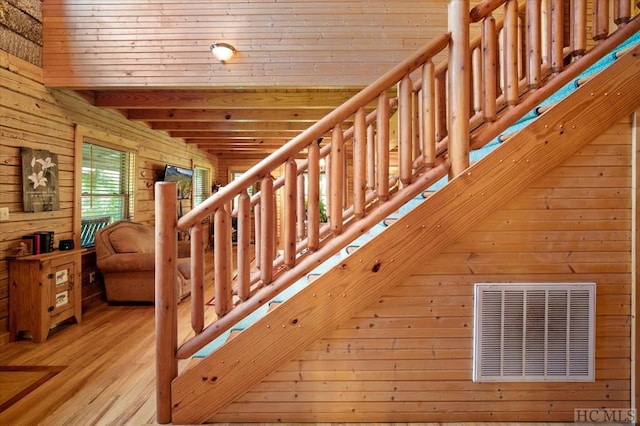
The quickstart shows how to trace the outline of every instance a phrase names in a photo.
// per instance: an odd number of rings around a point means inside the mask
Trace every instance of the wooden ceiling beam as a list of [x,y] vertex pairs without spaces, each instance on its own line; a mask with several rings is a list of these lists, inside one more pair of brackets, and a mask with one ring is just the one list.
[[98,107],[122,109],[155,109],[159,108],[184,109],[197,109],[224,108],[232,110],[237,109],[249,109],[253,108],[268,109],[296,108],[301,109],[309,108],[332,109],[342,104],[356,94],[357,90],[340,89],[331,91],[313,92],[300,92],[270,91],[258,92],[236,91],[196,90],[138,90],[116,91],[98,91],[95,95],[95,103]]
[[254,109],[240,110],[218,109],[129,109],[126,116],[131,120],[152,122],[175,121],[206,122],[278,122],[285,121],[289,122],[312,123],[317,121],[331,112],[334,108],[301,109],[293,108],[271,109]]
[[177,121],[152,122],[148,122],[152,128],[156,130],[171,131],[213,132],[270,132],[275,131],[299,133],[309,127],[311,123],[282,121],[283,122],[240,122],[234,121],[218,122]]
[[293,131],[288,131],[280,132],[276,131],[266,132],[203,132],[181,131],[172,131],[168,133],[173,137],[194,140],[204,140],[208,139],[215,140],[224,139],[237,141],[250,140],[288,140],[299,134],[299,132]]
[[200,146],[214,145],[217,146],[228,146],[230,147],[247,145],[252,146],[264,146],[268,145],[273,146],[280,146],[289,140],[287,138],[273,139],[267,139],[267,140],[259,138],[245,139],[243,140],[227,138],[217,138],[213,139],[184,139],[185,143],[190,144],[196,144]]

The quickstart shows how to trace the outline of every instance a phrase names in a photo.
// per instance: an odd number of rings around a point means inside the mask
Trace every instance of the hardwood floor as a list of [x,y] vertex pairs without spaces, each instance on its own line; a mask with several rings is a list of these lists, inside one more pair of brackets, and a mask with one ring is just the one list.
[[[23,397],[0,413],[0,425],[132,425],[155,424],[156,401],[155,396],[155,318],[153,305],[110,305],[103,303],[84,310],[81,324],[70,323],[62,325],[51,331],[47,340],[42,343],[34,343],[30,340],[20,340],[0,347],[0,366],[49,366],[64,367],[60,372],[49,378]],[[183,341],[190,334],[190,296],[179,304],[179,324],[186,326],[178,331],[179,340]],[[212,283],[212,267],[208,264],[205,282]],[[213,307],[207,307],[208,320],[214,317]],[[25,387],[34,381],[26,377]],[[179,368],[184,367],[189,361],[181,361]],[[213,293],[212,289],[207,289],[206,294]],[[21,385],[12,383],[14,388]]]
[[[155,425],[155,379],[154,306],[113,306],[102,304],[85,311],[82,323],[64,325],[53,332],[45,342],[37,344],[25,339],[0,347],[0,366],[61,366],[65,368],[0,414],[0,425]],[[183,323],[189,321],[188,298],[179,305],[179,315]],[[180,335],[186,335],[182,329]],[[472,425],[480,423],[466,423]]]
[[[48,378],[23,397],[0,413],[0,425],[156,425],[155,370],[154,307],[150,305],[137,306],[133,305],[111,306],[104,303],[84,310],[82,323],[62,325],[51,332],[48,339],[42,343],[34,343],[30,340],[21,340],[0,347],[0,366],[65,367],[56,374]],[[179,304],[179,324],[190,325],[189,297]],[[185,327],[179,330],[179,340],[183,340],[189,332]],[[213,317],[213,307],[208,307],[209,315]],[[212,273],[209,266],[206,274],[208,279]],[[188,361],[183,361],[180,367],[184,367]],[[408,423],[393,423],[398,426]],[[472,425],[480,423],[466,423]]]

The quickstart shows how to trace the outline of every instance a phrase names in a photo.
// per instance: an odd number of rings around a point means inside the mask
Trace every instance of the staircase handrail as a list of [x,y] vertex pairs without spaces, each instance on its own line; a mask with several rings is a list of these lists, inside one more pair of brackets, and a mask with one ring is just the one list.
[[361,107],[368,104],[377,98],[379,94],[389,89],[403,76],[412,72],[429,59],[435,56],[446,47],[450,38],[450,34],[443,34],[430,41],[399,64],[394,67],[367,87],[285,144],[280,148],[258,163],[241,176],[223,187],[213,195],[181,217],[177,223],[177,228],[184,230],[191,228],[204,218],[212,214],[215,209],[230,201],[243,189],[269,174],[273,170],[281,166],[286,160],[304,150],[308,145],[324,135],[336,125],[344,121]]

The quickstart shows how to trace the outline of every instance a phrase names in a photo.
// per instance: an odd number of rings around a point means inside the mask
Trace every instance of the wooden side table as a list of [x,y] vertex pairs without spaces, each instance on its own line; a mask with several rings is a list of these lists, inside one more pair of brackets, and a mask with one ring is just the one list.
[[82,299],[81,292],[82,285],[81,278],[81,249],[76,249],[67,251],[56,251],[37,255],[9,258],[9,295],[10,299],[9,334],[10,341],[15,341],[20,331],[30,331],[34,342],[42,342],[47,339],[51,326],[59,323],[70,318],[75,318],[77,324],[81,322]]

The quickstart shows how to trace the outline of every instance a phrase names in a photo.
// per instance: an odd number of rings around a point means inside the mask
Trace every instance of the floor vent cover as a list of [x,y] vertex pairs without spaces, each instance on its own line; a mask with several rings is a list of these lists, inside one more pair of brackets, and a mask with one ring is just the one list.
[[498,381],[594,381],[595,283],[531,283],[521,284],[483,283],[475,285],[473,380],[477,382]]

